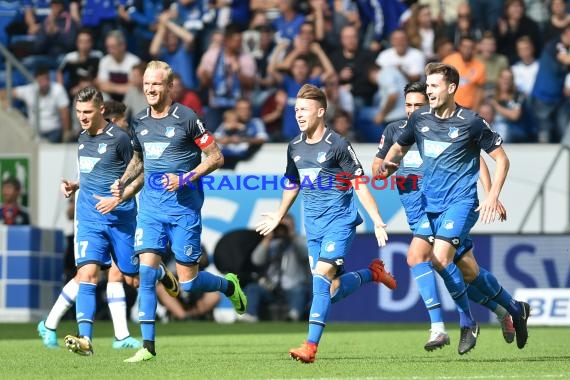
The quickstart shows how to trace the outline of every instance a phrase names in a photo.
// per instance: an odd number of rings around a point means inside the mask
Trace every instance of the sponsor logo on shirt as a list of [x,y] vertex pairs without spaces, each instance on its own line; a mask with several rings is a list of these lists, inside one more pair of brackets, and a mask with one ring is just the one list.
[[420,167],[423,163],[423,161],[419,153],[419,151],[408,151],[408,153],[404,156],[403,161],[403,166],[405,167],[412,168],[416,168]]
[[142,136],[146,136],[144,135],[148,134],[148,130],[146,129],[145,129],[144,130],[140,132],[141,137]]
[[79,171],[82,173],[90,173],[93,169],[96,164],[100,161],[100,158],[96,157],[79,156]]
[[162,155],[165,150],[170,144],[171,143],[153,142],[145,142],[144,145],[145,158],[148,159],[159,159]]
[[424,142],[424,155],[428,157],[436,158],[448,148],[451,144],[452,143],[436,141],[425,139]]
[[420,132],[425,133],[429,131],[430,129],[429,127],[425,126],[421,128],[420,131]]
[[82,150],[84,148],[84,144],[80,144],[78,148],[78,150]]

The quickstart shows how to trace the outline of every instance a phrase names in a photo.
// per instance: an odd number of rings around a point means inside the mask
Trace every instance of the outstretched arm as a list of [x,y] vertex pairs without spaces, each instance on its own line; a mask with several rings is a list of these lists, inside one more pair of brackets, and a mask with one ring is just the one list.
[[282,199],[279,208],[277,212],[265,213],[261,214],[264,218],[256,227],[256,231],[265,237],[275,229],[282,219],[287,213],[289,209],[294,202],[299,192],[299,185],[291,183],[291,186],[288,188],[283,190]]
[[390,149],[384,161],[381,166],[379,174],[387,177],[394,173],[399,168],[399,164],[410,148],[410,146],[402,146],[398,143],[394,143]]
[[374,230],[379,246],[381,247],[385,246],[388,239],[386,229],[386,225],[382,219],[378,210],[378,207],[375,200],[366,185],[361,183],[355,177],[351,182],[351,183],[360,202],[374,223]]

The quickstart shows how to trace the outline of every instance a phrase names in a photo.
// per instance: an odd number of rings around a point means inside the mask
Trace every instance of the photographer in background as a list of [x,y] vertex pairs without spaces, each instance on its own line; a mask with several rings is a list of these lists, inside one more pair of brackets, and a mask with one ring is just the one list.
[[245,322],[257,322],[262,306],[286,301],[289,309],[286,316],[287,320],[298,321],[305,313],[311,290],[311,277],[305,238],[296,234],[294,218],[288,213],[273,232],[265,237],[253,252],[251,259],[252,263],[264,269],[263,275],[258,281],[249,284],[244,288],[248,299],[247,313],[242,316],[241,320]]

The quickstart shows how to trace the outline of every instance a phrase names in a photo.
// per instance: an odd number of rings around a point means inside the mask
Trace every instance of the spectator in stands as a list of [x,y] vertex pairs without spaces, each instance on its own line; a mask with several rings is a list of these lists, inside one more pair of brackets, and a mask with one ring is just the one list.
[[185,87],[190,89],[194,89],[198,88],[197,80],[195,76],[195,59],[193,50],[194,42],[194,36],[187,30],[173,21],[172,16],[170,12],[164,12],[159,16],[158,29],[151,42],[149,53],[152,58],[163,61],[169,64],[173,71],[180,75]]
[[128,88],[123,101],[126,107],[127,120],[131,121],[133,116],[147,107],[148,103],[145,95],[143,91],[143,77],[146,66],[146,62],[140,62],[133,66],[130,73]]
[[174,72],[173,80],[173,84],[170,93],[170,95],[173,100],[174,101],[184,105],[192,109],[198,116],[202,117],[204,113],[201,99],[195,91],[187,89],[182,82],[180,75]]
[[424,5],[428,5],[430,9],[433,16],[435,22],[440,26],[449,25],[457,21],[458,14],[457,13],[458,6],[465,3],[465,0],[448,0],[444,1],[438,0],[419,0],[418,3]]
[[284,40],[293,41],[295,37],[299,34],[300,28],[305,20],[305,16],[299,13],[296,8],[296,0],[282,0],[278,2],[279,15],[273,22],[273,26],[276,31],[276,40]]
[[395,29],[390,36],[390,41],[391,47],[381,52],[378,56],[375,61],[377,65],[385,68],[390,66],[395,68],[401,72],[408,82],[419,81],[423,74],[426,59],[423,53],[418,49],[409,46],[408,39],[404,30],[402,29]]
[[496,40],[493,34],[489,31],[486,31],[477,45],[477,59],[484,64],[486,80],[484,86],[484,93],[486,98],[493,97],[497,80],[501,71],[505,69],[509,68],[509,62],[505,56],[496,52]]
[[72,51],[75,47],[75,43],[78,31],[78,25],[69,12],[65,10],[65,0],[51,0],[50,5],[50,12],[40,25],[35,42],[34,54],[39,54],[48,55],[50,59],[53,59],[57,68],[57,63],[61,58],[60,56]]
[[308,0],[309,11],[304,20],[313,24],[315,29],[315,40],[321,44],[325,51],[332,51],[338,46],[338,42],[340,39],[340,32],[344,26],[349,25],[348,21],[342,12],[336,12],[328,0]]
[[526,103],[526,99],[524,95],[515,88],[514,81],[514,77],[512,72],[508,67],[500,72],[495,91],[494,96],[489,100],[489,104],[493,107],[495,115],[494,122],[494,130],[500,134],[504,142],[511,143],[523,143],[532,142],[534,136],[530,129],[529,116],[525,117]]
[[95,42],[95,48],[102,51],[105,47],[104,43],[106,35],[110,32],[119,28],[119,19],[118,6],[119,0],[109,0],[105,1],[95,0],[71,0],[70,9],[74,10],[74,4],[79,8],[77,17],[78,21],[82,28],[88,29],[91,33]]
[[[54,143],[71,140],[71,123],[69,105],[69,99],[66,90],[61,84],[51,81],[49,69],[39,67],[35,73],[35,82],[21,86],[14,87],[12,90],[12,97],[20,100],[25,103],[29,122],[32,127],[35,126],[36,108],[36,97],[38,101],[37,107],[39,112],[39,118],[38,123],[40,136],[47,141]],[[0,91],[0,98],[5,99],[5,90]]]
[[478,60],[474,55],[475,51],[475,42],[471,37],[463,36],[460,41],[458,52],[451,54],[444,59],[443,63],[452,65],[456,68],[460,76],[459,86],[455,95],[455,99],[457,103],[466,108],[477,109],[483,100],[484,96],[483,87],[486,81],[485,67],[483,63]]
[[532,40],[527,36],[523,36],[518,39],[516,45],[518,60],[515,64],[511,66],[514,76],[515,87],[529,98],[533,89],[537,74],[538,73],[539,63],[534,54],[535,52],[534,46]]
[[448,56],[455,52],[455,47],[453,43],[449,38],[443,37],[443,38],[436,42],[436,52],[435,56],[432,60],[431,62],[438,62],[442,61]]
[[449,25],[448,26],[447,36],[453,43],[455,47],[458,47],[462,37],[471,37],[475,41],[481,40],[482,35],[482,30],[477,26],[473,20],[472,11],[471,6],[467,3],[460,3],[457,7],[457,20]]
[[561,33],[566,26],[570,24],[570,13],[567,12],[566,7],[567,7],[566,0],[550,0],[550,16],[543,29],[543,38],[544,44],[556,37],[559,37]]
[[427,5],[414,4],[411,9],[412,9],[411,16],[406,22],[404,27],[410,46],[415,48],[421,50],[427,60],[430,61],[434,59],[435,55],[435,47],[436,41],[440,40],[445,34],[445,29],[442,24],[436,23],[432,18],[432,14],[429,6]]
[[129,75],[133,66],[137,64],[141,61],[139,57],[127,51],[126,41],[123,33],[117,29],[109,33],[105,39],[105,43],[107,54],[100,60],[96,82],[97,86],[104,94],[106,98],[111,98],[118,101],[122,101],[129,87]]
[[216,130],[214,134],[216,141],[219,145],[224,156],[224,168],[229,169],[234,169],[238,162],[244,160],[250,159],[268,139],[264,124],[259,118],[252,118],[251,102],[245,98],[240,98],[236,104],[235,109],[225,111],[224,114],[223,122]]
[[[269,67],[269,71],[274,78],[276,82],[280,84],[280,89],[283,89],[287,95],[287,101],[283,111],[282,130],[282,139],[288,141],[299,134],[299,130],[295,115],[294,106],[297,93],[303,84],[309,83],[319,87],[329,79],[335,76],[334,68],[317,42],[314,42],[310,48],[312,52],[318,56],[324,69],[323,73],[319,76],[310,76],[311,70],[308,58],[303,55],[299,55],[295,49],[287,56],[287,60],[283,62],[279,65],[272,61]],[[286,73],[281,73],[277,67],[290,68]],[[277,48],[283,48],[282,44]]]
[[46,19],[50,12],[51,0],[22,0],[22,4],[24,11],[24,19],[27,27],[27,31],[28,35],[37,35],[40,31],[42,22]]
[[341,110],[337,110],[333,117],[332,126],[334,130],[342,136],[346,138],[351,142],[355,142],[354,130],[351,115],[348,113]]
[[340,47],[330,55],[331,61],[339,78],[340,85],[352,93],[356,107],[368,106],[372,106],[373,97],[377,90],[377,86],[368,80],[367,69],[374,60],[375,56],[372,52],[365,47],[359,47],[359,40],[357,28],[351,25],[347,25],[340,30]]
[[230,24],[225,28],[222,46],[213,45],[202,57],[197,72],[201,87],[209,90],[209,99],[205,119],[207,128],[214,130],[221,122],[220,118],[223,112],[234,107],[238,99],[245,96],[249,96],[255,84],[257,67],[254,58],[249,54],[242,52],[242,36],[240,26]]
[[241,320],[247,322],[258,322],[260,310],[263,306],[277,302],[286,302],[288,306],[286,318],[292,321],[299,321],[305,314],[309,299],[311,278],[305,238],[296,234],[294,219],[288,213],[272,233],[264,237],[252,254],[251,260],[254,265],[264,268],[264,275],[256,282],[249,283],[244,290],[248,298],[248,307]]
[[21,192],[21,182],[15,177],[8,177],[2,181],[2,203],[0,206],[0,224],[7,225],[30,225],[30,218],[29,211],[19,203]]
[[326,80],[323,90],[326,96],[327,101],[327,115],[325,115],[325,123],[332,125],[334,115],[337,110],[348,113],[351,118],[354,113],[354,100],[351,92],[340,86],[338,78],[335,75]]
[[541,37],[539,25],[525,14],[525,5],[523,0],[505,0],[504,11],[502,16],[498,21],[493,31],[497,39],[497,51],[502,54],[508,57],[509,64],[513,64],[517,60],[516,49],[516,43],[517,39],[525,35],[529,36],[533,42],[537,52],[540,52],[542,38]]
[[548,42],[544,48],[539,60],[539,67],[531,97],[532,107],[538,123],[538,142],[542,143],[555,142],[559,142],[562,136],[566,133],[568,117],[564,96],[564,82],[570,66],[570,24],[563,31],[560,36]]
[[96,77],[98,72],[99,61],[103,56],[103,52],[93,49],[93,38],[89,29],[81,29],[78,33],[76,40],[76,50],[65,55],[62,60],[56,73],[57,81],[67,89],[70,97],[74,97],[81,89],[91,84]]
[[152,57],[149,56],[149,48],[154,35],[157,32],[160,15],[164,12],[168,12],[168,9],[164,7],[168,5],[169,1],[157,0],[146,0],[142,1],[126,1],[124,5],[119,7],[119,16],[123,21],[132,25],[133,41],[135,46],[129,46],[143,61],[150,61]]
[[497,21],[501,16],[503,12],[503,8],[504,0],[469,0],[468,3],[473,12],[473,22],[474,26],[483,31],[490,30],[496,25]]
[[489,125],[492,130],[495,130],[495,126],[494,122],[495,118],[495,112],[493,107],[490,103],[486,102],[483,102],[479,107],[477,111],[477,112]]
[[[378,88],[378,92],[375,97],[375,106],[373,120],[373,124],[356,125],[357,131],[362,141],[371,142],[375,142],[379,141],[385,126],[389,123],[398,120],[406,118],[405,107],[405,96],[402,90],[408,82],[401,71],[392,66],[378,66],[374,65],[369,71],[369,80],[377,84]],[[365,125],[369,128],[364,129]]]
[[407,10],[407,2],[401,1],[359,0],[356,1],[359,13],[363,38],[363,46],[368,46],[370,50],[378,53],[381,49],[383,42],[387,36],[391,36],[393,32],[401,26],[401,19]]
[[108,100],[104,102],[104,118],[114,124],[126,130],[131,134],[129,128],[129,124],[127,118],[126,107],[124,103],[118,102],[114,100]]

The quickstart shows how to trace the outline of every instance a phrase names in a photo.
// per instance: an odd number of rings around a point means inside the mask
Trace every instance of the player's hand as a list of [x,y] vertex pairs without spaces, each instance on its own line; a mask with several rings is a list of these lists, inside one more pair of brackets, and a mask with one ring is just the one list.
[[102,215],[107,214],[114,210],[121,202],[121,199],[117,197],[104,197],[97,195],[93,195],[93,197],[99,201],[95,206],[95,207]]
[[170,192],[176,191],[180,189],[180,176],[176,174],[170,173],[166,173],[162,181],[162,183],[164,187],[164,189]]
[[386,224],[379,224],[375,225],[374,231],[378,244],[379,247],[383,247],[385,246],[387,241],[388,241],[388,237],[386,229]]
[[379,170],[379,172],[383,174],[383,176],[387,177],[392,174],[399,169],[399,164],[389,161],[384,160]]
[[480,213],[479,219],[483,224],[487,224],[492,222],[495,220],[496,216],[499,212],[498,199],[495,197],[486,197],[483,201],[475,211]]
[[265,218],[261,222],[257,224],[256,228],[256,232],[260,233],[261,235],[266,236],[272,232],[277,226],[281,220],[277,213],[272,212],[270,213],[264,213],[260,215]]
[[499,221],[501,221],[502,222],[507,220],[507,213],[506,209],[503,204],[499,201],[497,201],[498,205],[498,213]]
[[111,194],[115,197],[119,198],[121,199],[123,195],[125,186],[124,187],[124,183],[119,179],[116,179],[112,185],[110,187]]
[[62,183],[60,185],[60,189],[66,198],[69,198],[72,194],[76,192],[79,187],[78,183],[75,181],[71,181],[66,179],[62,179]]

